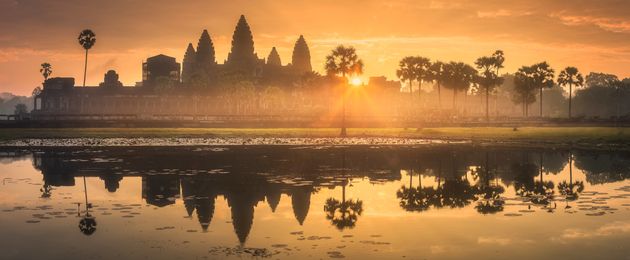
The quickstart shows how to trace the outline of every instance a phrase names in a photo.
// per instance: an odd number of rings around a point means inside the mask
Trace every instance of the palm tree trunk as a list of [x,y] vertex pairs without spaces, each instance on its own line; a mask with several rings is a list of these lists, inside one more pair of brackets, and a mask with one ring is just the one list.
[[488,187],[490,183],[488,163],[489,158],[488,157],[488,153],[486,150],[485,157],[485,171],[484,171],[486,178],[486,184]]
[[86,75],[88,59],[88,49],[86,49],[85,52],[85,57],[84,74],[83,83],[83,87],[85,87],[86,81]]
[[489,122],[489,88],[487,87],[485,88],[486,92],[486,121]]
[[345,81],[343,90],[342,91],[342,126],[340,136],[342,137],[346,137],[347,133],[346,128],[346,117],[345,119],[346,113],[346,88],[347,80],[345,76],[345,73],[342,73],[342,76],[344,80]]
[[573,169],[572,162],[572,154],[570,151],[569,156],[569,163],[570,179],[570,183],[569,181],[571,192],[573,188],[572,177],[572,167]]
[[456,113],[456,101],[457,91],[454,87],[453,92],[453,96],[452,107],[453,113]]
[[439,81],[437,82],[438,90],[438,99],[439,107],[440,111],[442,109],[441,102],[441,85]]
[[484,100],[483,95],[479,92],[478,94],[480,98],[480,108],[482,112],[481,112],[483,115],[483,110]]
[[419,103],[421,103],[421,96],[422,84],[422,80],[418,80],[418,91]]
[[83,178],[84,189],[85,199],[85,203],[86,211],[86,215],[89,216],[88,198],[87,191],[86,178],[84,175]]
[[543,89],[541,86],[540,91],[540,116],[542,119],[543,115]]
[[541,152],[540,157],[540,180],[542,184],[543,181],[543,155]]
[[571,119],[571,99],[573,95],[573,84],[569,83],[569,119]]
[[525,104],[525,116],[527,119],[528,115],[528,108],[529,108],[528,104]]
[[409,104],[411,105],[409,106],[410,112],[410,117],[413,113],[413,87],[412,89],[413,80],[409,80],[410,99]]

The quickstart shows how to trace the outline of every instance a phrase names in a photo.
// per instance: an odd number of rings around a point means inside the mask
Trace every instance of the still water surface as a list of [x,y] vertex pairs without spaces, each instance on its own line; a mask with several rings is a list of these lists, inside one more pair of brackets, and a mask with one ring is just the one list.
[[557,150],[477,147],[470,145],[439,145],[435,146],[354,146],[350,147],[278,146],[83,148],[0,149],[0,259],[145,259],[206,259],[268,257],[275,259],[335,258],[368,259],[507,259],[555,258],[566,259],[628,259],[630,239],[630,153],[614,151]]

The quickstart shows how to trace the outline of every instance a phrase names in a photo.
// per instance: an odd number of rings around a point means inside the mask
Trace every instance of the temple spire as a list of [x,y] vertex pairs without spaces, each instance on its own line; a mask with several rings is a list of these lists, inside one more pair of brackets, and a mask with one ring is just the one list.
[[196,57],[196,52],[192,44],[193,43],[189,43],[183,59],[182,78],[183,83],[189,83],[189,81],[195,70],[195,66],[197,58]]
[[253,70],[255,64],[257,60],[256,54],[254,52],[254,43],[252,34],[249,26],[246,20],[244,15],[241,16],[237,24],[233,35],[232,42],[231,50],[228,56],[226,63],[236,69],[246,71]]
[[308,46],[302,34],[300,36],[296,42],[293,50],[292,59],[292,65],[295,71],[299,74],[301,74],[312,71],[310,51]]
[[215,58],[215,52],[214,48],[213,43],[207,30],[204,30],[202,33],[197,46],[196,59],[198,65],[203,68],[208,68],[216,63]]
[[275,47],[273,47],[267,59],[267,65],[278,66],[282,66],[280,57]]

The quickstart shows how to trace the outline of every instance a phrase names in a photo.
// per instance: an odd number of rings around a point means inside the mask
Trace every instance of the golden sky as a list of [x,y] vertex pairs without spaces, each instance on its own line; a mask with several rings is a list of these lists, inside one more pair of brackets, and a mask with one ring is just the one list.
[[622,77],[630,77],[630,0],[515,0],[511,1],[495,0],[321,0],[317,1],[277,0],[183,1],[155,0],[150,1],[128,0],[88,1],[80,0],[0,0],[0,92],[11,92],[26,95],[44,79],[39,73],[39,63],[48,62],[53,65],[53,76],[71,76],[81,83],[84,53],[76,38],[82,29],[89,28],[96,32],[98,42],[90,52],[87,85],[97,85],[109,69],[117,70],[124,85],[132,85],[141,79],[141,63],[146,58],[160,53],[176,57],[180,63],[187,45],[191,41],[195,46],[203,29],[208,29],[214,42],[218,62],[222,63],[229,51],[232,32],[240,15],[245,15],[253,31],[256,51],[261,58],[267,56],[272,47],[276,46],[284,64],[290,61],[292,46],[300,34],[304,35],[311,49],[313,68],[322,73],[324,56],[337,44],[353,45],[365,63],[365,76],[384,75],[394,79],[398,61],[406,55],[420,55],[445,61],[457,60],[472,63],[477,57],[490,54],[498,48],[506,52],[506,72],[512,72],[521,66],[547,60],[557,71],[569,65],[578,67],[582,72],[598,71],[612,73]]

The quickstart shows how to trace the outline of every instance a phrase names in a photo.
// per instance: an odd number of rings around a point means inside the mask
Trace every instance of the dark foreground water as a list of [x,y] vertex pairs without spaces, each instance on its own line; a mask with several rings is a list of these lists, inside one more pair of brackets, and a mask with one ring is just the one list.
[[490,148],[467,145],[426,145],[386,147],[362,146],[343,147],[289,146],[55,148],[0,148],[0,259],[241,259],[269,257],[273,259],[337,258],[372,259],[627,259],[630,254],[630,153],[613,151]]

